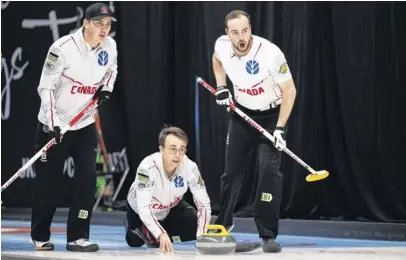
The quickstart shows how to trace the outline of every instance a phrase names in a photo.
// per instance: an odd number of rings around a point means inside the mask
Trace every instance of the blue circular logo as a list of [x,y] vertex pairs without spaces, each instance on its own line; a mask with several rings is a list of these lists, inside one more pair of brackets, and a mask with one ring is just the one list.
[[177,187],[184,187],[184,182],[182,177],[180,176],[178,176],[174,179],[175,187],[179,188]]
[[108,53],[105,51],[101,51],[100,53],[99,51],[98,58],[98,64],[101,66],[106,66],[108,63]]
[[246,63],[246,72],[247,70],[248,74],[253,75],[257,74],[259,71],[259,64],[258,62],[254,60],[251,60]]

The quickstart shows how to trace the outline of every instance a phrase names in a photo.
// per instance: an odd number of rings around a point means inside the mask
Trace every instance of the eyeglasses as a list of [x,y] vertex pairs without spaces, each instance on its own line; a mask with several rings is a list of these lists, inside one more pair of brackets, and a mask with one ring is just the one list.
[[176,154],[179,150],[179,154],[181,155],[184,155],[186,153],[187,149],[182,147],[180,148],[173,147],[169,147],[168,149],[170,154]]

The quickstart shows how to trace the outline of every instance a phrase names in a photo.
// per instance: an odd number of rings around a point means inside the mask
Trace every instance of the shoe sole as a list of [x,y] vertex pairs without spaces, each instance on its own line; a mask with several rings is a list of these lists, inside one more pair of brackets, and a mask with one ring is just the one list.
[[55,249],[52,247],[49,247],[45,248],[35,248],[36,251],[52,251]]
[[83,247],[84,246],[72,245],[67,245],[66,248],[67,251],[76,252],[95,252],[99,251],[99,246],[97,245],[91,245]]
[[263,252],[266,253],[279,253],[283,250],[280,248],[279,249],[273,250],[264,250],[263,248]]
[[262,245],[262,244],[258,242],[248,243],[239,243],[237,242],[235,251],[236,253],[243,252],[250,252],[255,250],[261,247]]

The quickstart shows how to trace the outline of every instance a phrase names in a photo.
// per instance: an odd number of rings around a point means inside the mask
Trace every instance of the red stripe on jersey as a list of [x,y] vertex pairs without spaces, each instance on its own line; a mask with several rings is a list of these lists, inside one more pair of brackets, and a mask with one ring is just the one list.
[[155,217],[155,216],[150,209],[150,213],[155,223],[163,233],[166,232],[159,223]]
[[82,56],[82,54],[79,47],[78,46],[74,38],[71,36],[71,37],[75,44],[78,49],[79,52]]
[[253,60],[254,60],[260,49],[262,45],[262,44],[261,42],[254,56]]
[[159,201],[159,200],[154,197],[151,197],[160,203],[163,204],[163,203]]
[[110,76],[106,84],[108,86],[112,76],[113,71],[112,73],[111,71]]
[[204,223],[202,227],[202,233],[204,233],[207,220],[207,212],[206,208],[202,206],[202,204],[195,200],[194,201],[195,203],[198,208],[198,222],[199,224],[199,219],[202,215],[201,212],[202,214],[202,209],[204,209]]
[[207,211],[205,207],[204,210],[204,223],[202,227],[202,235],[204,233],[206,225],[207,217]]
[[66,79],[67,78],[73,82],[81,85],[85,85],[84,84],[69,77],[63,73],[62,72],[62,77],[63,75]]
[[52,128],[54,127],[53,112],[53,106],[52,97],[52,93],[50,90],[50,102],[51,106],[50,104],[51,116]]
[[250,87],[253,88],[260,84],[264,82],[268,77],[265,78],[259,82],[255,84],[252,86]]

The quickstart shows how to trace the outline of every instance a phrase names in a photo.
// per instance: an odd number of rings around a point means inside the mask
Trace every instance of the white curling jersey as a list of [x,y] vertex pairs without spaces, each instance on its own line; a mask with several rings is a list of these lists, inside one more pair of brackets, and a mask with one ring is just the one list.
[[248,54],[242,57],[238,57],[234,52],[232,44],[227,35],[223,35],[216,40],[215,47],[215,52],[219,58],[226,73],[233,84],[234,90],[234,97],[237,102],[248,109],[255,110],[264,110],[269,109],[271,102],[278,106],[282,100],[282,95],[278,84],[290,79],[292,77],[283,52],[274,44],[267,40],[258,36],[252,35],[253,39],[252,45]]
[[[117,52],[116,43],[114,39],[108,36],[99,47],[93,49],[84,40],[81,26],[75,33],[61,37],[51,45],[47,54],[42,72],[38,90],[41,100],[41,105],[38,116],[38,120],[52,129],[55,126],[65,127],[92,99],[97,89],[100,85],[104,85],[103,89],[112,92],[117,75]],[[81,120],[70,129],[75,130],[80,129],[94,122],[94,118],[90,115]]]
[[160,234],[166,232],[163,227],[159,224],[158,220],[164,220],[169,213],[171,208],[175,207],[182,199],[189,188],[193,196],[193,199],[198,211],[197,216],[197,228],[196,235],[197,237],[206,232],[206,225],[210,223],[211,215],[211,209],[210,200],[206,190],[205,185],[198,168],[196,164],[185,155],[183,161],[178,167],[174,175],[169,180],[163,168],[163,162],[161,153],[157,152],[143,159],[138,168],[135,180],[130,188],[127,198],[128,202],[131,207],[140,217],[144,224],[155,238],[158,238]]

